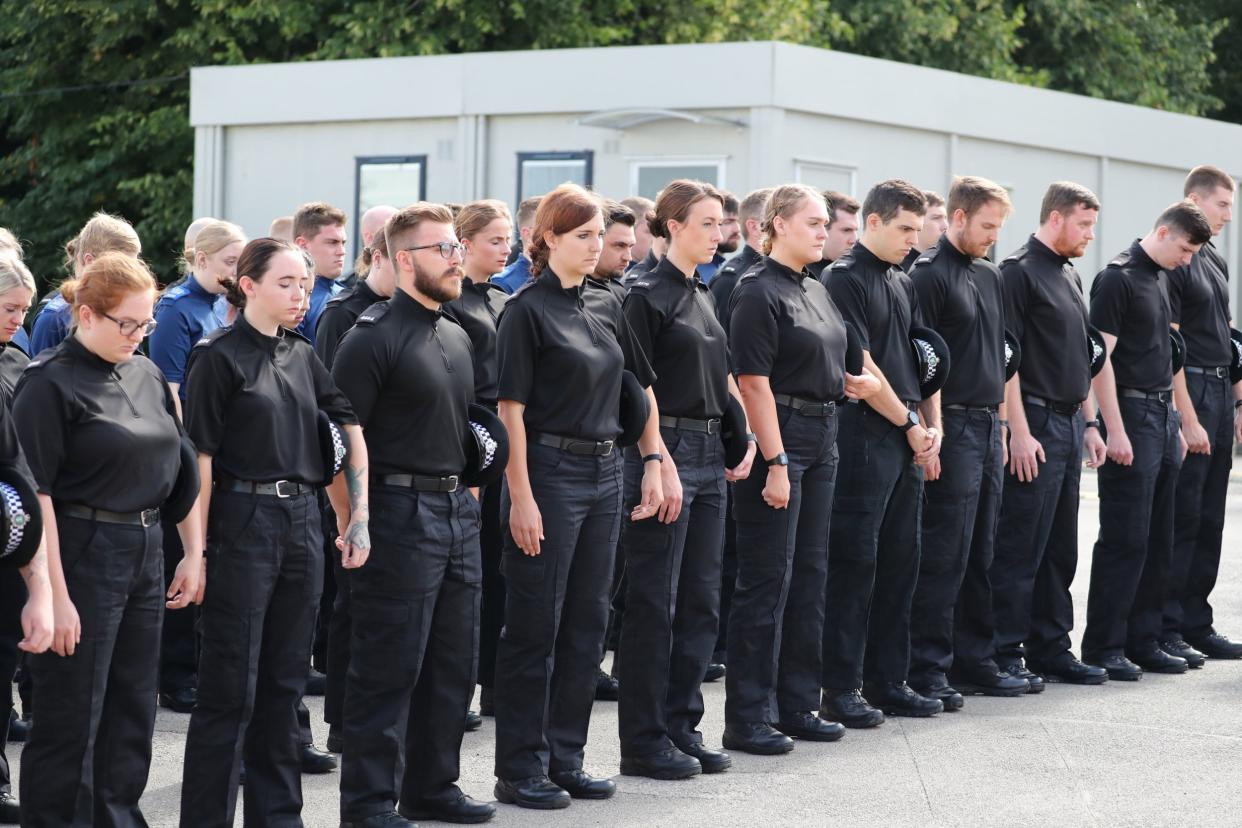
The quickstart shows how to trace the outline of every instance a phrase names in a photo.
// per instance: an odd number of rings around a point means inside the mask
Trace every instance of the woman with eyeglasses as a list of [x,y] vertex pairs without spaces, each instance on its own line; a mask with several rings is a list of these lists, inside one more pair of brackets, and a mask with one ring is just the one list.
[[160,511],[182,475],[182,432],[171,392],[158,367],[136,352],[144,336],[152,331],[156,282],[143,262],[113,252],[94,259],[77,279],[62,285],[61,293],[71,305],[71,335],[30,363],[16,386],[13,418],[37,487],[44,522],[55,626],[52,651],[30,659],[38,710],[23,757],[21,785],[22,826],[145,825],[139,806],[151,763],[161,624],[165,608],[179,608],[200,600],[203,584],[202,531],[196,507],[178,525],[185,552],[165,599]]
[[318,437],[321,410],[349,436],[351,520],[344,537],[343,567],[360,567],[368,549],[366,488],[353,464],[366,467],[366,450],[352,410],[305,338],[290,330],[304,307],[310,275],[304,254],[286,242],[261,237],[246,244],[237,263],[236,278],[223,280],[230,303],[241,309],[234,324],[217,330],[194,346],[187,372],[186,427],[197,448],[201,482],[199,508],[207,518],[207,553],[211,578],[202,606],[198,702],[191,715],[184,762],[180,825],[187,826],[233,825],[240,765],[245,761],[244,820],[250,825],[301,825],[300,748],[296,708],[304,686],[323,577],[321,520],[315,492],[332,477]]

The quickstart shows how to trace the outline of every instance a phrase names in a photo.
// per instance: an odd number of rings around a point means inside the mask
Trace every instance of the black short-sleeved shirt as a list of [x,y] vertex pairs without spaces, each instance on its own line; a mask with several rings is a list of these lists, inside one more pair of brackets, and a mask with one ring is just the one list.
[[628,293],[628,288],[623,282],[624,277],[620,278],[600,278],[592,276],[587,278],[596,286],[601,287],[609,291],[619,302],[624,303],[626,297]]
[[1005,320],[1000,271],[992,262],[982,258],[973,258],[960,251],[943,235],[937,246],[926,251],[916,261],[910,275],[919,299],[919,309],[923,324],[935,330],[945,339],[951,357],[951,369],[941,393],[942,405],[997,405],[1004,400],[1004,340]]
[[85,347],[76,336],[70,336],[29,363],[17,384],[12,411],[16,429],[39,492],[59,501],[119,512],[135,512],[160,506],[172,491],[179,469],[181,431],[172,394],[159,368],[140,354],[120,364],[109,363]]
[[908,273],[911,271],[915,263],[922,254],[922,251],[912,247],[911,249],[902,261],[899,266],[902,271]]
[[1188,365],[1202,367],[1219,367],[1231,365],[1232,349],[1230,342],[1230,321],[1228,264],[1210,241],[1202,246],[1189,265],[1167,272],[1172,323],[1178,324],[1186,345]]
[[355,323],[360,314],[375,304],[385,300],[363,280],[354,282],[353,287],[347,289],[327,302],[317,324],[313,349],[327,369],[331,370],[340,341]]
[[687,279],[666,257],[657,267],[632,285],[624,304],[625,318],[658,378],[653,386],[660,414],[698,419],[713,419],[722,417],[728,400],[729,355],[726,336],[716,317],[712,295],[696,274]]
[[463,276],[461,297],[443,305],[444,313],[458,323],[468,335],[473,348],[475,396],[481,402],[493,403],[497,400],[499,365],[496,348],[499,314],[511,296],[501,286],[489,282],[475,283]]
[[321,484],[325,476],[318,438],[317,414],[321,410],[340,425],[358,423],[346,397],[337,388],[305,337],[281,328],[274,337],[258,332],[240,312],[234,324],[217,330],[200,341],[192,350],[187,375],[188,386],[185,412],[187,429],[199,452],[213,457],[214,474],[254,482],[292,481],[313,485]]
[[0,465],[17,468],[34,486],[33,477],[21,450],[12,415],[14,392],[21,375],[30,359],[20,348],[11,343],[0,344]]
[[342,342],[332,371],[334,381],[349,400],[364,430],[372,473],[447,476],[461,473],[466,463],[467,407],[475,398],[475,360],[469,335],[460,325],[440,312],[425,307],[399,288],[392,299],[366,310]]
[[910,277],[899,268],[878,258],[863,243],[857,242],[824,273],[823,280],[830,296],[843,319],[851,324],[859,334],[863,349],[868,351],[899,399],[909,403],[920,401],[922,397],[910,341],[910,328],[918,323],[917,298]]
[[600,441],[615,439],[620,432],[619,406],[622,369],[633,371],[643,387],[650,387],[656,378],[622,313],[622,307],[609,290],[592,285],[589,279],[576,288],[564,288],[549,267],[512,296],[501,317],[499,329],[500,378],[499,398],[525,404],[524,424],[528,430],[561,436]]
[[1150,258],[1137,239],[1128,249],[1117,256],[1098,274],[1090,288],[1090,322],[1101,331],[1118,337],[1111,358],[1116,385],[1151,392],[1172,390],[1171,342],[1168,330],[1171,319],[1167,274]]
[[1020,383],[1023,393],[1062,403],[1076,404],[1086,399],[1090,386],[1090,364],[1086,343],[1087,308],[1079,275],[1069,259],[1056,253],[1032,235],[1025,244],[1001,262],[1006,325],[1021,345]]
[[762,255],[747,244],[740,253],[726,262],[720,269],[710,282],[709,288],[715,301],[717,317],[723,330],[728,333],[730,325],[729,305],[732,292],[742,275],[762,259]]
[[844,396],[846,334],[842,318],[823,285],[806,271],[797,272],[769,257],[764,257],[759,265],[749,270],[739,281],[732,294],[730,348],[734,372],[739,375],[768,376],[772,392],[814,401],[836,401]]

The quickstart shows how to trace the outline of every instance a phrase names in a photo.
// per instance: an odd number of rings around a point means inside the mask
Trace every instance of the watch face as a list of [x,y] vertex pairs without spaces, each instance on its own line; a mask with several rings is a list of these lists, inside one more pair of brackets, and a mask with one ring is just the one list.
[[914,425],[919,425],[921,421],[917,412],[909,412],[909,421]]

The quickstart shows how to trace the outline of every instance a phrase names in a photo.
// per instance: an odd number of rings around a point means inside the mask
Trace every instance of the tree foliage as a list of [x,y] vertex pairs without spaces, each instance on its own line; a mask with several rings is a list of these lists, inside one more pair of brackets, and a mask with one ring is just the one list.
[[1232,48],[1242,16],[1235,0],[789,0],[680,0],[93,0],[29,0],[6,4],[0,25],[0,221],[27,242],[28,258],[39,277],[55,282],[62,274],[59,249],[95,210],[106,209],[134,221],[156,272],[169,275],[181,248],[181,235],[191,216],[193,136],[188,124],[188,71],[192,66],[542,48],[771,39],[802,43],[1179,111],[1242,120],[1242,52]]

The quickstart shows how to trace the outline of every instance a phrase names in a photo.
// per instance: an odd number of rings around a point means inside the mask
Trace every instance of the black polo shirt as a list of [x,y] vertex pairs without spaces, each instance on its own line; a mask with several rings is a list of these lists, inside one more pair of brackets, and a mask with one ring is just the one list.
[[772,392],[820,402],[840,400],[844,394],[846,334],[842,319],[823,285],[806,271],[796,272],[768,256],[747,272],[739,281],[732,294],[731,323],[731,353],[734,372],[739,375],[768,376]]
[[1229,284],[1228,266],[1223,257],[1210,241],[1202,246],[1189,265],[1167,272],[1171,321],[1178,325],[1186,345],[1186,364],[1201,367],[1228,367],[1233,360],[1230,333]]
[[717,318],[726,334],[730,327],[729,305],[732,292],[742,275],[762,259],[762,255],[747,244],[740,253],[727,261],[712,279],[709,288],[715,302]]
[[444,313],[459,324],[467,334],[473,346],[475,398],[481,402],[494,404],[497,398],[498,387],[497,326],[500,313],[510,296],[500,285],[489,282],[475,283],[463,276],[461,297],[443,305]]
[[467,408],[475,398],[474,356],[470,337],[463,328],[440,312],[429,309],[398,288],[391,300],[366,310],[339,348],[332,377],[350,402],[364,430],[373,474],[409,474],[447,476],[461,473],[466,464]]
[[234,324],[214,331],[193,347],[187,371],[186,427],[199,452],[213,457],[214,474],[252,482],[292,481],[319,486],[326,477],[318,437],[318,413],[321,409],[338,424],[357,424],[355,414],[304,336],[282,328],[272,337],[257,331],[240,312]]
[[806,268],[810,275],[816,279],[822,281],[823,275],[833,263],[833,260],[826,259],[822,259],[817,262],[812,263]]
[[918,296],[919,312],[924,325],[935,330],[945,339],[951,358],[951,368],[941,394],[942,405],[997,405],[1004,400],[1004,338],[1005,322],[1000,272],[994,264],[983,258],[975,259],[960,251],[943,235],[937,246],[926,251],[916,261],[910,276]]
[[1001,266],[1006,324],[1021,346],[1020,382],[1023,393],[1062,403],[1079,403],[1086,399],[1090,386],[1090,361],[1086,343],[1087,308],[1079,275],[1069,259],[1056,253],[1032,235],[1024,245],[1002,261]]
[[178,473],[181,431],[172,394],[159,368],[140,354],[120,364],[109,363],[85,347],[73,334],[29,363],[16,386],[13,408],[14,424],[39,492],[59,501],[119,512],[135,512],[160,506],[171,492]]
[[1151,392],[1172,390],[1171,342],[1168,330],[1171,319],[1167,274],[1150,258],[1137,239],[1128,249],[1117,256],[1098,274],[1090,289],[1090,322],[1101,331],[1118,337],[1111,358],[1116,385]]
[[644,259],[630,268],[625,274],[622,280],[623,287],[627,289],[639,278],[646,273],[653,271],[663,257],[659,257],[651,250]]
[[909,403],[918,403],[922,397],[910,341],[910,329],[917,321],[918,301],[910,278],[897,267],[878,258],[862,242],[857,242],[824,273],[823,280],[830,296],[843,319],[851,324],[859,334],[863,349],[868,351],[899,399]]
[[622,307],[609,290],[593,285],[589,279],[576,288],[563,288],[556,274],[547,268],[511,297],[502,314],[499,327],[500,383],[499,398],[525,404],[524,422],[528,431],[595,441],[613,440],[620,432],[619,412],[622,369],[633,371],[643,387],[650,387],[656,378],[622,313]]
[[369,287],[366,280],[356,282],[353,286],[327,302],[317,324],[315,339],[313,347],[325,367],[331,370],[336,352],[344,335],[352,328],[360,314],[373,305],[386,300]]
[[587,278],[596,286],[601,287],[609,291],[619,302],[624,303],[626,297],[628,293],[628,289],[623,283],[623,278],[599,278],[591,276]]
[[900,264],[899,266],[902,271],[908,273],[911,271],[915,263],[922,254],[922,251],[912,247]]
[[729,355],[726,336],[716,317],[712,294],[696,274],[687,279],[666,257],[657,267],[632,285],[624,304],[625,317],[646,358],[658,377],[653,386],[660,414],[697,419],[713,419],[722,417],[728,400]]

